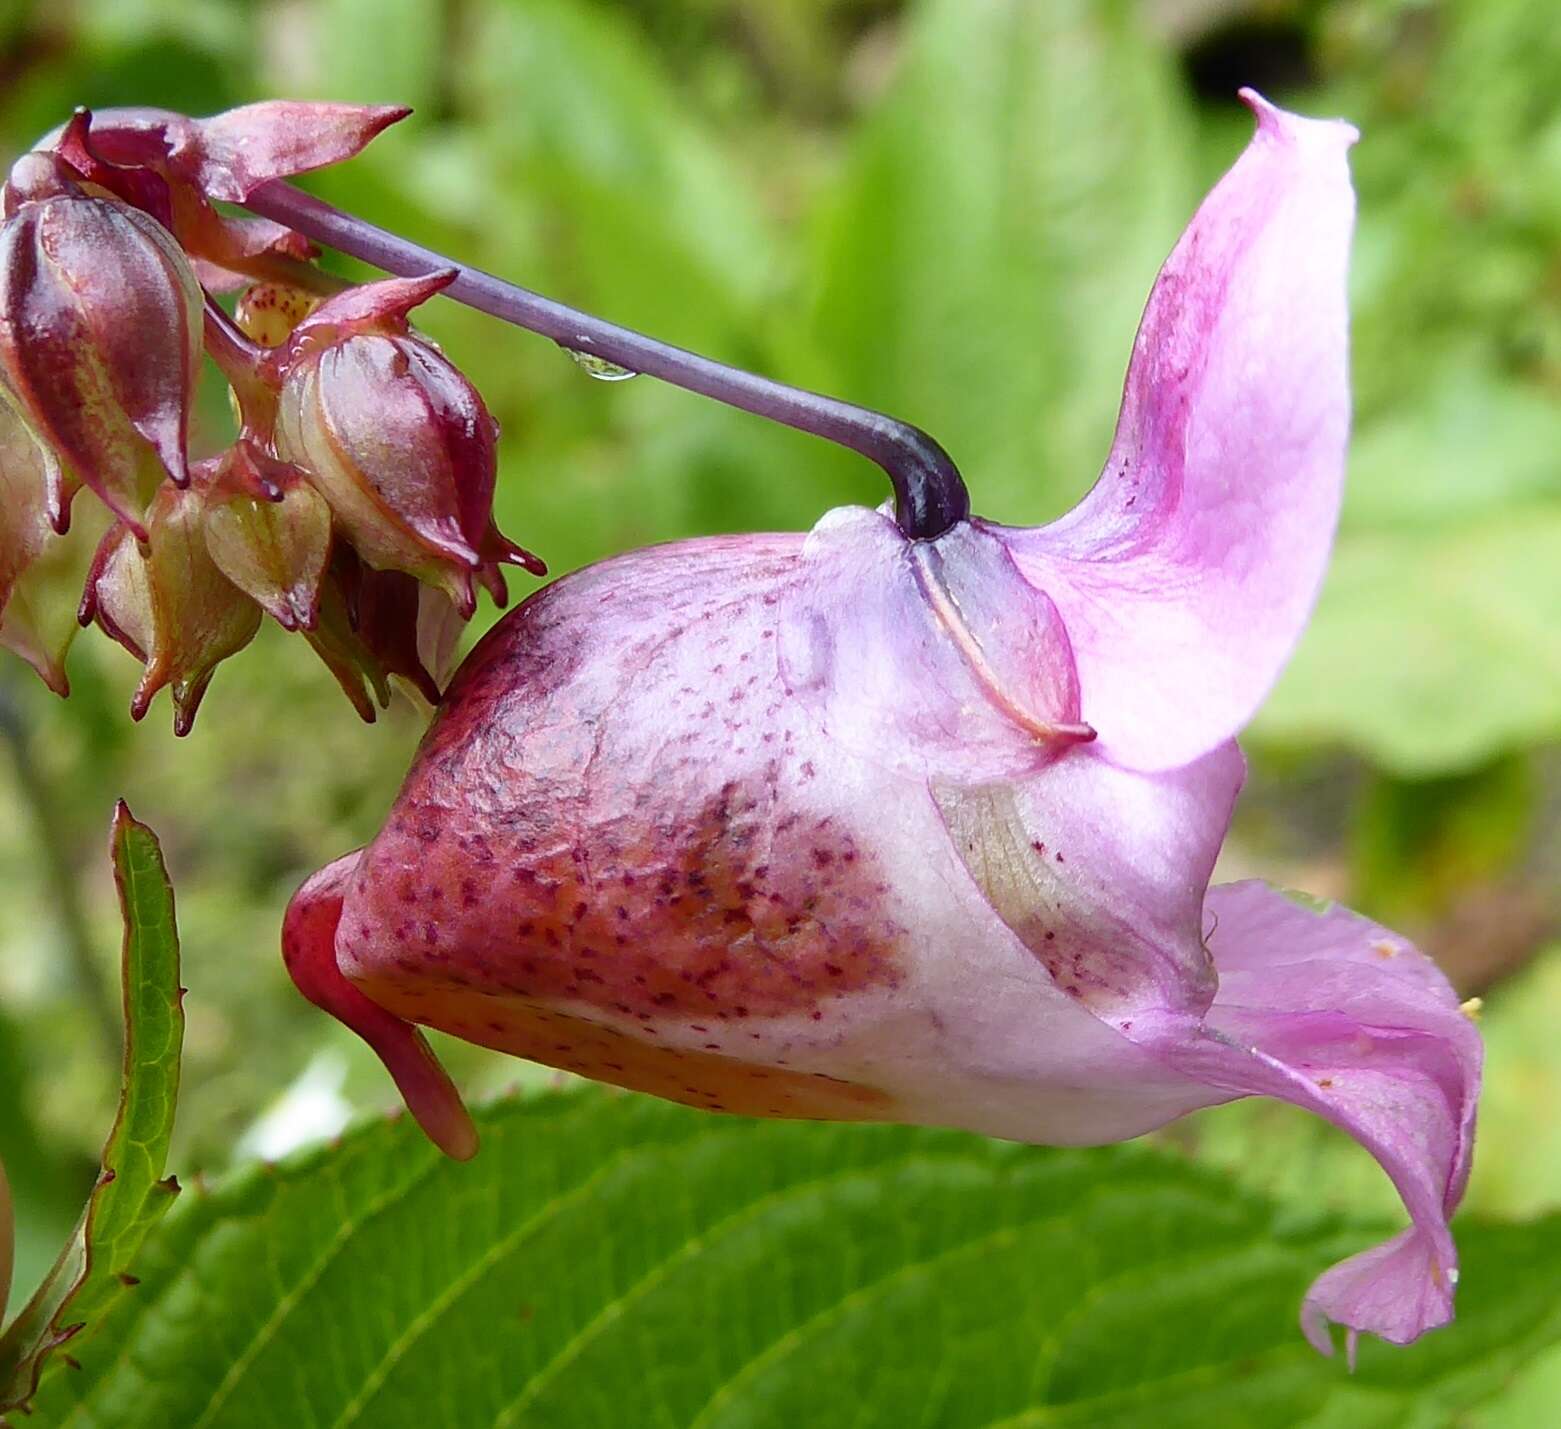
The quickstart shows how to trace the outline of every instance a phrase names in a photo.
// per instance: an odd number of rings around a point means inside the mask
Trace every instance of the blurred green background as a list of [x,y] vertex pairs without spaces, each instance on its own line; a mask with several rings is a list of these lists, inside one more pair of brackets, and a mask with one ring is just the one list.
[[[1253,776],[1223,867],[1346,898],[1421,939],[1466,995],[1484,995],[1491,1067],[1470,1205],[1521,1216],[1561,1203],[1561,959],[1548,952],[1561,914],[1561,33],[1549,0],[1140,0],[274,0],[0,0],[0,157],[11,158],[76,106],[152,103],[200,114],[275,95],[413,103],[416,115],[317,186],[332,199],[464,259],[674,341],[902,415],[935,433],[961,462],[981,513],[1011,522],[1048,519],[1087,489],[1106,449],[1135,322],[1157,267],[1208,184],[1235,158],[1251,126],[1233,91],[1248,82],[1290,107],[1353,119],[1361,214],[1354,272],[1356,441],[1337,557],[1313,629],[1247,740]],[[273,627],[219,673],[191,739],[173,739],[165,702],[138,728],[124,714],[136,667],[96,634],[77,642],[67,704],[6,656],[0,680],[0,1149],[18,1193],[22,1282],[56,1249],[91,1174],[117,1077],[113,1005],[117,927],[103,846],[115,795],[162,834],[179,894],[190,1020],[176,1167],[184,1173],[336,1128],[349,1106],[391,1105],[390,1086],[357,1041],[297,998],[276,956],[279,913],[300,878],[376,830],[425,717],[410,701],[364,728],[304,644]],[[647,381],[590,382],[551,345],[444,302],[422,322],[478,384],[503,426],[500,525],[563,571],[634,544],[717,530],[808,527],[827,506],[884,497],[877,471],[833,449]],[[1360,1207],[1394,1203],[1380,1172],[1330,1131],[1275,1106],[1205,1113],[1161,1135],[1262,1185]],[[454,1070],[480,1091],[532,1073],[444,1043]],[[214,450],[226,437],[223,393],[212,383],[198,444]],[[1561,1361],[1538,1372],[1561,1393]]]

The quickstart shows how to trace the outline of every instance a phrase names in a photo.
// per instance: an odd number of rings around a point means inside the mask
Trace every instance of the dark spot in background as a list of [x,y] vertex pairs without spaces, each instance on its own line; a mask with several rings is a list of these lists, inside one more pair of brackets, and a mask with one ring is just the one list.
[[1320,77],[1314,60],[1307,26],[1298,18],[1248,17],[1232,18],[1194,39],[1183,52],[1182,66],[1189,85],[1200,101],[1215,105],[1238,105],[1237,90],[1248,85],[1272,99],[1317,83]]

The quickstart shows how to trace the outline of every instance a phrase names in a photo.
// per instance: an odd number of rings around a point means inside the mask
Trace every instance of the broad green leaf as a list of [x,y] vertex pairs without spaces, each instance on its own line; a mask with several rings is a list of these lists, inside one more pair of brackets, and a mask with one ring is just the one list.
[[1412,529],[1347,533],[1341,536],[1317,611],[1294,659],[1253,727],[1256,738],[1288,744],[1342,744],[1407,777],[1475,766],[1511,746],[1545,741],[1561,728],[1561,632],[1554,617],[1561,603],[1561,504],[1513,508],[1483,519]]
[[692,1426],[973,1425],[1437,1424],[1490,1394],[1561,1332],[1552,1283],[1561,1259],[1561,1218],[1523,1227],[1465,1224],[1460,1323],[1405,1351],[1366,1344],[1356,1377],[1307,1347],[1295,1326],[1299,1298],[1311,1275],[1379,1232],[1280,1209],[1179,1158],[1138,1148],[1081,1151],[1026,1148],[953,1133],[716,1118],[646,1099],[588,1090],[496,1104],[479,1114],[485,1148],[466,1166],[442,1160],[404,1119],[363,1127],[337,1146],[243,1173],[185,1198],[142,1255],[142,1287],[81,1350],[82,1373],[52,1380],[38,1406],[45,1423],[70,1429],[276,1425]]
[[131,1271],[146,1235],[172,1203],[178,1184],[161,1178],[173,1124],[183,1027],[173,896],[155,834],[132,818],[122,802],[115,813],[110,848],[125,928],[123,959],[125,1050],[120,1106],[102,1155],[102,1171],[77,1228],[49,1276],[0,1339],[0,1413],[25,1404],[45,1371],[55,1368],[50,1354],[69,1340],[75,1349],[91,1338],[105,1317],[138,1283]]
[[1018,522],[1059,514],[1093,482],[1108,447],[1134,331],[1155,274],[1194,206],[1184,114],[1165,55],[1141,30],[1141,7],[1088,0],[932,0],[915,7],[892,88],[864,123],[824,226],[816,305],[817,345],[835,364],[834,382],[844,395],[923,425],[947,447],[968,477],[979,512]]

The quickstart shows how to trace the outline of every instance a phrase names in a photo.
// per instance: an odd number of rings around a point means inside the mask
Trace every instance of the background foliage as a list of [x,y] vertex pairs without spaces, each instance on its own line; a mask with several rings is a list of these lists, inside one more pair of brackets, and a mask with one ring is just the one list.
[[[1366,134],[1354,157],[1362,210],[1354,276],[1357,437],[1338,555],[1314,626],[1248,740],[1254,775],[1225,867],[1343,896],[1420,937],[1466,992],[1486,995],[1490,1086],[1471,1208],[1529,1218],[1555,1207],[1561,1187],[1560,959],[1548,955],[1561,897],[1561,265],[1561,32],[1544,0],[1118,0],[282,0],[9,0],[0,6],[0,158],[18,152],[76,104],[160,103],[200,114],[271,94],[413,102],[419,114],[320,186],[335,200],[470,260],[667,338],[894,411],[932,430],[959,458],[985,515],[1044,520],[1086,489],[1105,449],[1136,316],[1158,264],[1201,193],[1244,143],[1249,123],[1231,95],[1244,82],[1305,111],[1347,114]],[[111,799],[122,793],[162,835],[179,894],[188,987],[185,1081],[171,1164],[183,1173],[282,1150],[391,1095],[362,1048],[295,997],[275,953],[279,910],[302,875],[374,831],[422,724],[410,702],[365,730],[301,643],[272,630],[221,670],[191,740],[174,741],[160,707],[142,728],[125,720],[133,662],[96,637],[78,643],[70,703],[53,701],[12,661],[0,672],[0,1089],[0,1148],[19,1202],[21,1282],[39,1279],[80,1210],[117,1090],[116,907],[100,850]],[[500,524],[561,571],[632,544],[713,530],[809,526],[828,505],[882,498],[876,471],[804,438],[641,380],[610,387],[588,381],[550,346],[440,303],[425,324],[476,381],[504,426]],[[1204,1164],[1125,1161],[1206,1189],[1216,1167],[1267,1215],[1391,1213],[1380,1175],[1332,1133],[1274,1106],[1237,1106],[1191,1119],[1158,1138]],[[1561,1419],[1561,1359],[1505,1362],[1467,1398],[1492,1425]],[[687,1119],[585,1101],[496,1116],[585,1118],[599,1144],[694,1135]],[[273,1184],[251,1172],[175,1218],[184,1255]],[[406,1132],[363,1132],[340,1168],[306,1160],[297,1177],[384,1176]],[[451,1066],[477,1090],[540,1078],[448,1043]],[[1542,1223],[1479,1251],[1500,1277],[1555,1235]],[[796,1132],[735,1124],[710,1132],[770,1155]],[[964,1138],[926,1141],[989,1171],[1009,1154]],[[211,383],[199,442],[214,449],[226,435],[223,392]],[[1447,1422],[1423,1404],[1383,1410],[1383,1422]],[[873,1142],[876,1156],[921,1155],[913,1138]],[[1261,1302],[1287,1305],[1299,1271]]]

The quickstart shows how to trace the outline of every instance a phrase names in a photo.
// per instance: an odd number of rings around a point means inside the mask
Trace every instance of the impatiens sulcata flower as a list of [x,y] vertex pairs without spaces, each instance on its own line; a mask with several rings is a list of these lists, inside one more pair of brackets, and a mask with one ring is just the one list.
[[[284,922],[285,961],[304,994],[368,1038],[431,1137],[457,1157],[476,1149],[471,1123],[414,1024],[624,1086],[723,1112],[948,1125],[1025,1141],[1084,1145],[1129,1138],[1198,1108],[1257,1093],[1302,1105],[1349,1132],[1378,1159],[1405,1201],[1410,1228],[1325,1273],[1305,1296],[1303,1329],[1326,1352],[1329,1321],[1402,1343],[1449,1319],[1458,1263],[1447,1225],[1468,1176],[1482,1047],[1446,980],[1403,939],[1342,908],[1320,908],[1255,882],[1208,887],[1245,767],[1234,742],[1294,645],[1322,577],[1338,506],[1347,434],[1345,269],[1354,208],[1345,159],[1351,128],[1289,116],[1252,96],[1257,136],[1201,208],[1158,279],[1134,350],[1116,439],[1100,481],[1074,513],[1034,531],[968,519],[956,498],[930,526],[859,508],[831,512],[811,532],[695,540],[627,554],[553,583],[505,618],[459,669],[381,833],[304,884]],[[457,565],[478,553],[475,534],[448,502],[433,523]]]

